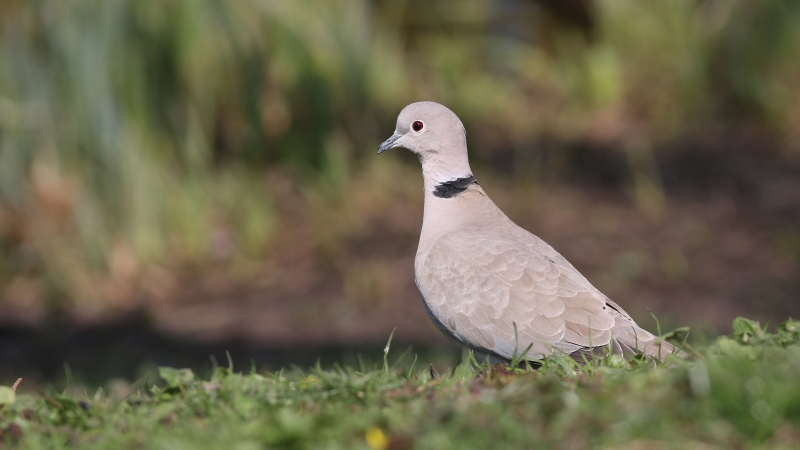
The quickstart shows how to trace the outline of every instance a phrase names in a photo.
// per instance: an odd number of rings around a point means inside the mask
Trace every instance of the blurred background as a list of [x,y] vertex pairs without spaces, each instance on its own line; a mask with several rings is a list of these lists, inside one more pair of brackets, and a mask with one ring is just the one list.
[[411,101],[432,100],[448,105],[466,124],[473,169],[482,186],[513,220],[552,244],[599,288],[654,332],[653,309],[664,328],[689,324],[699,333],[725,333],[739,314],[774,324],[800,313],[800,26],[800,3],[795,1],[677,0],[324,0],[219,2],[215,0],[1,0],[0,5],[0,383],[22,375],[45,381],[69,374],[98,382],[113,376],[134,379],[156,364],[189,365],[224,359],[226,349],[240,369],[345,360],[359,350],[378,357],[393,328],[397,345],[408,345],[438,361],[457,361],[460,354],[427,319],[413,282],[413,262],[422,216],[422,182],[418,160],[402,150],[376,156],[377,145],[392,133],[398,112]]

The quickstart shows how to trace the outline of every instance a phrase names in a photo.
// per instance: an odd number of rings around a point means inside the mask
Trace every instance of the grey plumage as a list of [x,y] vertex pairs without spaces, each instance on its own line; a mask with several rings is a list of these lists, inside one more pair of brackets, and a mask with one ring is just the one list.
[[427,311],[438,328],[461,344],[478,351],[508,359],[530,347],[527,359],[542,359],[559,351],[579,359],[601,355],[603,346],[625,357],[640,353],[662,360],[669,354],[678,352],[674,347],[639,327],[624,310],[596,289],[561,255],[541,239],[514,224],[489,198],[473,177],[468,162],[465,130],[457,116],[444,106],[431,102],[419,102],[407,106],[399,115],[395,132],[379,149],[379,153],[391,148],[405,148],[417,154],[422,164],[425,192],[424,218],[415,264],[415,279]]

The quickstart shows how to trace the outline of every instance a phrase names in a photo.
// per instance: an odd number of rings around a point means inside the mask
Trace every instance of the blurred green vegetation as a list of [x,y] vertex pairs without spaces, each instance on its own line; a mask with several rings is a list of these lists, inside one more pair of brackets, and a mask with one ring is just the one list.
[[[0,2],[0,302],[40,295],[55,308],[67,301],[104,302],[110,294],[97,289],[96,279],[132,279],[148,265],[206,266],[221,258],[256,260],[266,257],[280,237],[276,232],[287,211],[276,207],[278,184],[287,177],[303,187],[303,196],[312,206],[318,244],[323,251],[335,251],[338,237],[332,215],[354,213],[346,195],[369,180],[383,182],[406,169],[373,159],[376,145],[391,132],[396,114],[408,102],[427,99],[447,104],[467,123],[474,160],[490,165],[500,152],[513,151],[516,175],[527,175],[535,161],[530,150],[542,140],[622,149],[629,163],[637,202],[657,217],[663,198],[662,182],[653,159],[682,139],[716,130],[752,128],[768,135],[777,159],[800,152],[800,3],[793,1],[674,0],[668,1],[603,0],[584,2],[588,23],[553,10],[552,2],[471,0],[339,1],[89,0]],[[370,292],[385,284],[379,273],[365,282]],[[364,199],[367,206],[385,197]]]

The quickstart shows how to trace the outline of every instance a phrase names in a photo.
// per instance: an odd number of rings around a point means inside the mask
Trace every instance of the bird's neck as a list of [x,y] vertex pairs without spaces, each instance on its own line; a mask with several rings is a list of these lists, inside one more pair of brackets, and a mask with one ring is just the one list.
[[502,215],[483,190],[475,178],[469,172],[463,176],[443,181],[439,181],[426,178],[425,186],[423,222],[421,237],[421,246],[423,241],[428,241],[432,242],[442,235],[467,228],[472,228],[481,222],[486,215]]
[[462,157],[456,157],[451,153],[449,158],[445,161],[440,161],[432,157],[422,159],[422,169],[424,180],[424,209],[421,242],[429,240],[434,241],[438,236],[467,227],[472,227],[488,214],[493,215],[502,215],[483,190],[473,175],[464,148]]
[[449,183],[457,182],[462,183],[467,179],[473,176],[467,157],[454,159],[445,162],[432,158],[422,161],[422,167],[426,199],[429,194],[433,195],[441,186],[445,186]]

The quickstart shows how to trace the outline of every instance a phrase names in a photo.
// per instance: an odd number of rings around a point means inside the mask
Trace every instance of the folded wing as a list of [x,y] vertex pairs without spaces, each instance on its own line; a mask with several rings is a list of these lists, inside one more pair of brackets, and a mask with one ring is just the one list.
[[417,280],[421,292],[432,314],[463,343],[478,350],[486,351],[508,359],[530,346],[528,359],[542,359],[557,350],[570,354],[609,345],[615,353],[630,354],[642,352],[661,359],[672,351],[672,347],[655,346],[656,337],[639,328],[625,312],[596,289],[557,252],[533,235],[523,236],[505,235],[492,232],[464,231],[441,237],[433,246],[425,259]]

